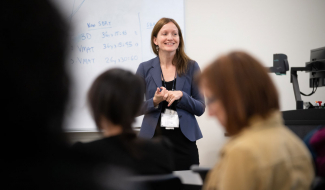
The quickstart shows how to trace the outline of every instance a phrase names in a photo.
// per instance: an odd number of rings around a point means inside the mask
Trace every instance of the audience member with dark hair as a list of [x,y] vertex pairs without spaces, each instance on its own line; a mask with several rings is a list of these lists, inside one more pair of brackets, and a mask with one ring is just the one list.
[[[2,108],[5,113],[2,120],[2,162],[4,166],[2,170],[5,178],[0,186],[4,189],[88,189],[125,189],[131,189],[126,182],[121,185],[122,179],[118,177],[123,171],[116,172],[105,166],[97,167],[97,163],[92,161],[84,155],[72,152],[69,148],[68,144],[63,135],[62,124],[65,105],[68,98],[69,78],[65,68],[65,61],[67,50],[67,41],[68,27],[56,9],[47,0],[5,0],[1,6],[1,22],[3,26],[1,30],[1,57],[4,68],[5,77],[3,97],[4,103]],[[114,171],[114,177],[109,173]]]
[[258,61],[246,53],[242,52],[232,52],[228,54],[220,57],[204,69],[200,78],[200,84],[206,95],[209,114],[217,118],[230,138],[221,150],[219,162],[215,166],[209,173],[202,189],[208,190],[212,189],[225,190],[260,190],[275,189],[280,190],[289,189],[304,190],[310,188],[314,175],[311,156],[303,142],[288,129],[284,126],[281,114],[279,110],[279,103],[277,91],[266,70]]
[[140,110],[143,101],[144,87],[141,78],[128,71],[120,69],[111,69],[98,76],[92,85],[88,93],[88,101],[90,109],[98,130],[102,132],[104,138],[102,139],[87,143],[76,143],[73,147],[73,149],[96,157],[99,163],[105,163],[127,169],[130,169],[137,174],[142,174],[146,175],[153,174],[167,174],[173,171],[171,151],[171,146],[166,139],[156,139],[151,141],[137,138],[132,126],[136,116]]

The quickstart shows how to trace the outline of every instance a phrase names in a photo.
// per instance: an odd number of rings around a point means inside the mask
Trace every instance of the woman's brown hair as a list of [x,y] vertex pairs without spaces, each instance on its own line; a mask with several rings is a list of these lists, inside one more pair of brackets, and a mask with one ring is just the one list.
[[176,53],[173,59],[172,64],[176,66],[177,73],[180,75],[186,74],[188,62],[191,60],[186,54],[184,50],[184,42],[181,30],[179,26],[175,20],[170,18],[161,18],[155,25],[152,31],[151,36],[151,44],[153,52],[158,56],[159,56],[159,50],[156,49],[156,45],[154,42],[154,38],[157,38],[157,36],[162,27],[166,24],[170,23],[170,22],[174,23],[178,30],[179,40],[179,46],[177,51],[176,49]]
[[273,110],[279,110],[279,105],[278,94],[274,84],[268,75],[267,70],[260,62],[245,52],[233,52],[220,57],[207,67],[204,70],[200,78],[204,78],[207,83],[207,88],[209,88],[217,100],[221,102],[225,110],[227,116],[225,129],[229,135],[234,135],[241,131],[242,128],[247,127],[252,116],[258,115],[263,118],[267,118],[272,111]]

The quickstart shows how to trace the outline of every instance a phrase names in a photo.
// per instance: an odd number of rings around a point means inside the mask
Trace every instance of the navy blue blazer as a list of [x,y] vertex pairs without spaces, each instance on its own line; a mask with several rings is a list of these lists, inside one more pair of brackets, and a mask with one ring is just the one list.
[[[176,85],[176,90],[179,90],[183,92],[183,96],[177,103],[176,108],[179,118],[180,129],[185,136],[191,141],[195,141],[202,138],[202,134],[197,122],[195,115],[200,116],[204,113],[205,109],[205,104],[203,95],[199,91],[198,86],[194,84],[193,77],[197,72],[200,72],[200,69],[198,65],[195,61],[190,61],[188,65],[188,69],[185,75],[177,76]],[[144,115],[144,116],[139,135],[141,137],[148,138],[152,138],[154,134],[162,108],[162,103],[159,104],[158,108],[154,108],[153,99],[157,87],[162,87],[161,72],[159,56],[146,62],[141,63],[138,68],[136,74],[143,78],[145,83],[146,88],[145,95],[146,99],[143,104],[140,115]]]

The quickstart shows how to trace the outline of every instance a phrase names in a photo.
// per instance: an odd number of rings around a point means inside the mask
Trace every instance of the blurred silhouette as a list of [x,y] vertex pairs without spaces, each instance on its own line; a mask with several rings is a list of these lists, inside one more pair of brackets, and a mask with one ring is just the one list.
[[62,130],[62,123],[65,107],[68,97],[69,79],[64,62],[66,58],[69,28],[55,8],[47,0],[5,0],[1,6],[1,22],[3,26],[1,30],[1,58],[4,65],[4,79],[3,83],[4,105],[3,109],[4,114],[2,121],[2,162],[4,166],[2,170],[5,177],[1,186],[5,189],[129,189],[136,188],[128,183],[124,183],[122,176],[128,176],[129,172],[104,165],[98,166],[96,162],[85,155],[70,151]]
[[208,174],[203,189],[236,190],[257,190],[275,189],[279,190],[283,189],[310,189],[314,175],[311,156],[301,140],[288,129],[284,126],[279,108],[278,95],[275,87],[265,68],[255,59],[246,53],[242,52],[232,52],[228,54],[220,57],[204,69],[200,78],[200,84],[206,95],[209,115],[218,119],[221,125],[225,128],[226,134],[230,136],[229,141],[225,144],[220,153],[219,161]]
[[323,125],[324,126],[319,126],[314,132],[309,139],[308,144],[310,148],[311,151],[313,152],[316,172],[316,178],[314,181],[313,188],[314,190],[318,190],[325,189],[325,126]]
[[312,147],[316,154],[315,159],[316,171],[317,175],[321,176],[321,177],[325,178],[325,126],[321,126],[313,135],[310,139],[310,141],[309,142],[311,147]]
[[90,88],[88,95],[88,101],[90,109],[98,130],[102,132],[104,138],[92,142],[84,143],[78,142],[73,147],[74,150],[90,155],[96,159],[98,163],[104,163],[132,170],[134,173],[143,175],[156,174],[167,174],[172,172],[173,168],[171,150],[171,145],[167,139],[158,139],[150,140],[137,138],[131,124],[135,121],[135,117],[139,111],[143,101],[144,87],[141,78],[130,72],[120,69],[110,69],[97,77]]

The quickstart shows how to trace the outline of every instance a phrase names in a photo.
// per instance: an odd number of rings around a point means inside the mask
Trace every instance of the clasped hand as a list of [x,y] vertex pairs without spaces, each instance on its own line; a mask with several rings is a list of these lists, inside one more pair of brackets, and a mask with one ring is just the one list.
[[158,86],[153,99],[154,105],[155,106],[156,106],[161,102],[165,100],[169,103],[168,106],[168,107],[172,105],[173,102],[180,99],[183,95],[182,91],[169,91],[164,87],[162,87],[158,88]]

